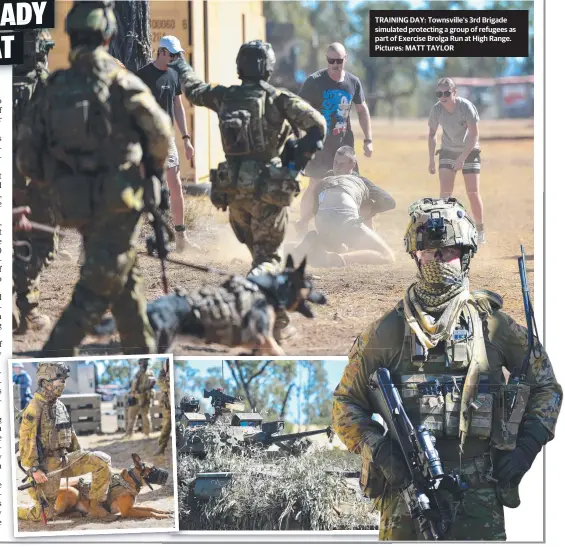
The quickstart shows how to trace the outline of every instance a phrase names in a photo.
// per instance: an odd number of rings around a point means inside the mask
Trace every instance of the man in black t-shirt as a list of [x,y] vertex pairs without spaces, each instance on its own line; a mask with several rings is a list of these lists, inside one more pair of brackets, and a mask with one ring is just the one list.
[[[193,157],[194,151],[187,129],[185,110],[181,98],[182,92],[178,75],[176,71],[168,67],[168,63],[176,59],[183,50],[179,40],[173,36],[165,36],[159,41],[157,59],[138,70],[137,75],[151,90],[158,103],[169,115],[173,124],[175,119],[182,134],[186,159],[189,160]],[[180,175],[178,154],[173,133],[169,146],[169,153],[166,164],[166,175],[171,197],[171,211],[176,233],[176,252],[183,252],[190,249],[197,250],[201,249],[197,245],[188,241],[184,221],[184,200]]]
[[345,70],[347,54],[343,44],[331,43],[327,50],[328,67],[309,76],[304,83],[299,95],[324,115],[327,123],[327,135],[323,148],[307,166],[305,174],[310,177],[310,182],[301,199],[301,218],[297,225],[298,232],[305,233],[308,228],[308,214],[312,210],[315,188],[326,172],[331,169],[336,151],[343,146],[354,147],[354,139],[350,121],[351,107],[354,103],[364,135],[364,155],[370,158],[372,154],[372,136],[369,112],[360,79]]

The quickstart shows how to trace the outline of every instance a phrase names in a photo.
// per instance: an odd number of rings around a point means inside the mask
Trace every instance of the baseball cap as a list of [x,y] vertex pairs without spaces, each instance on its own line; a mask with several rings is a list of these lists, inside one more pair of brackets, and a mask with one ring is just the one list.
[[172,54],[176,54],[180,52],[184,52],[184,51],[178,38],[174,36],[170,35],[169,36],[165,36],[160,39],[158,46],[158,48],[165,48],[169,50]]

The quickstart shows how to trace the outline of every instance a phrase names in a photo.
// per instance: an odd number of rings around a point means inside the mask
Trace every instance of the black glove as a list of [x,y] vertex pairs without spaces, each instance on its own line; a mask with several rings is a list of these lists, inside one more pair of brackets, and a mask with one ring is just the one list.
[[393,489],[397,489],[407,485],[411,479],[410,472],[400,448],[397,442],[386,436],[384,442],[378,446],[373,455],[373,463],[380,468],[387,482]]
[[501,487],[510,484],[517,486],[522,479],[525,473],[529,470],[537,455],[549,439],[549,433],[541,423],[537,421],[527,421],[523,425],[514,450],[510,451],[500,451],[497,459],[495,476],[498,480]]
[[169,67],[176,71],[179,75],[181,83],[181,85],[184,79],[183,76],[188,73],[193,72],[191,65],[186,61],[181,52],[177,59],[168,64],[168,68]]

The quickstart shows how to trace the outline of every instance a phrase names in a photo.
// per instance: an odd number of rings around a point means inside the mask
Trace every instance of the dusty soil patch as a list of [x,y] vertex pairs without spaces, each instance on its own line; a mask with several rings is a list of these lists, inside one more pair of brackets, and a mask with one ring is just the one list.
[[[397,203],[396,209],[375,219],[375,227],[396,252],[397,260],[393,266],[352,266],[341,269],[309,269],[320,278],[315,285],[328,295],[328,306],[316,308],[317,317],[312,321],[294,313],[293,321],[300,335],[282,344],[288,355],[345,355],[358,333],[373,319],[378,317],[398,302],[416,270],[403,248],[403,236],[407,223],[407,207],[418,198],[439,195],[438,177],[427,174],[427,146],[421,137],[427,135],[426,120],[403,120],[390,124],[380,120],[373,123],[374,153],[372,158],[359,157],[360,170],[363,174],[392,194]],[[488,288],[500,293],[505,299],[504,309],[517,321],[524,323],[516,259],[520,244],[524,244],[527,254],[533,258],[534,220],[533,139],[523,139],[534,134],[531,120],[481,121],[481,134],[493,138],[482,143],[481,191],[485,209],[485,223],[488,241],[471,263],[471,289]],[[226,222],[227,214],[210,211],[207,222],[194,223],[198,230],[191,235],[204,250],[191,258],[196,262],[245,275],[250,263],[250,255],[246,248],[237,242]],[[45,273],[42,279],[42,311],[55,321],[70,299],[79,270],[75,263],[58,260]],[[168,271],[171,286],[182,286],[191,289],[206,283],[221,283],[223,278],[170,264]],[[149,300],[162,294],[159,262],[142,256],[140,260]],[[234,354],[233,350],[215,346],[204,346],[203,342],[179,340],[174,348],[175,355]],[[46,339],[48,333],[15,337],[13,349],[19,355],[39,350]],[[87,338],[83,344],[83,352],[93,354],[116,353],[120,350],[116,340],[98,340]],[[462,176],[457,176],[454,195],[468,207]],[[64,242],[62,246],[74,256],[78,256],[78,238]],[[299,203],[295,202],[291,212],[291,222],[298,219]],[[533,260],[527,264],[533,292]],[[289,230],[289,243],[297,239],[291,226]],[[357,127],[358,151],[362,137]],[[511,140],[512,135],[521,136],[520,140]]]

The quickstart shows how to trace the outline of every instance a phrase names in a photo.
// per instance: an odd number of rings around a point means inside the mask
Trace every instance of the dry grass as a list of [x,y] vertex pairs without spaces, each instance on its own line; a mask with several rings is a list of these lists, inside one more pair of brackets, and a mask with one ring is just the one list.
[[[181,529],[200,530],[348,530],[375,529],[378,522],[376,514],[371,512],[371,502],[361,496],[355,484],[357,479],[347,481],[335,471],[357,471],[361,468],[357,457],[339,450],[316,449],[310,453],[296,457],[281,455],[275,458],[268,458],[264,450],[254,446],[243,454],[234,453],[231,447],[214,445],[208,447],[206,459],[202,460],[188,456],[178,460],[179,494]],[[192,480],[199,473],[222,471],[234,473],[231,483],[223,489],[220,497],[204,503],[196,503],[192,498]],[[223,425],[206,427],[200,436],[206,444],[223,435]]]

